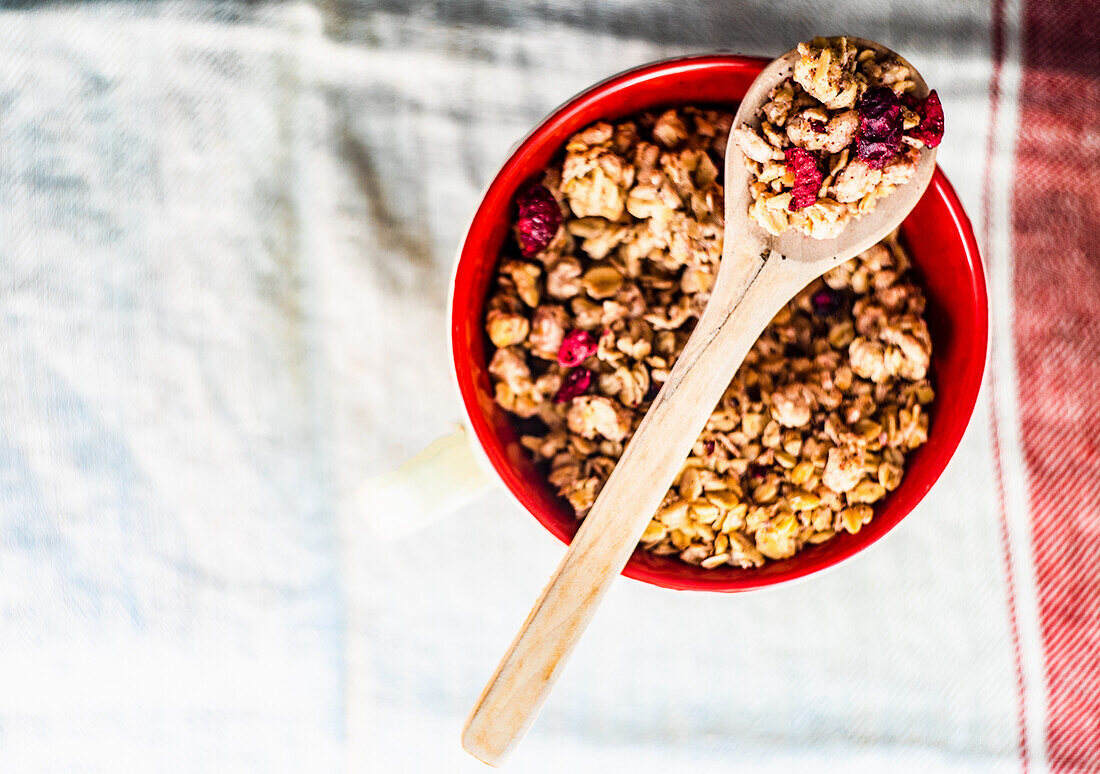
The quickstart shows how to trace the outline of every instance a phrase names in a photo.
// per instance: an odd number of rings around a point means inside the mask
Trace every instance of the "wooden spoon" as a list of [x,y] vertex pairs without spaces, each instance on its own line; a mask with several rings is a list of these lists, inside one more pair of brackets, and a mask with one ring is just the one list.
[[[751,347],[778,310],[810,282],[870,247],[895,230],[920,199],[933,174],[935,149],[922,150],[913,178],[877,204],[872,212],[848,224],[837,239],[816,241],[792,229],[774,238],[748,218],[750,175],[741,150],[732,137],[725,156],[725,224],[723,257],[710,301],[670,375],[625,450],[549,582],[479,698],[466,723],[461,743],[471,755],[496,766],[527,731],[605,593],[627,562],[719,400]],[[759,127],[758,113],[774,87],[791,75],[799,54],[794,49],[770,63],[754,81],[741,103],[733,125]],[[859,47],[897,55],[877,43],[849,37]],[[911,64],[917,97],[925,97],[929,89]]]

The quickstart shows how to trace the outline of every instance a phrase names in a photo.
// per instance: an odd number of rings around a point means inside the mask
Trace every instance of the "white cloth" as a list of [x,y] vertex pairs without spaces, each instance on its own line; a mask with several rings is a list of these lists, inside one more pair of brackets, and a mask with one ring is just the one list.
[[[949,134],[939,158],[972,214],[978,209],[989,128],[990,10],[978,3],[827,2],[796,10],[775,3],[535,2],[404,4],[55,4],[0,12],[0,672],[0,770],[16,772],[482,771],[458,746],[462,720],[564,548],[502,494],[491,495],[429,531],[395,543],[378,543],[350,505],[356,484],[422,447],[459,417],[450,382],[444,313],[452,257],[482,189],[514,143],[546,112],[585,86],[632,65],[681,53],[719,49],[774,55],[812,34],[849,30],[904,51],[944,98]],[[1008,771],[1017,768],[1016,682],[991,462],[988,405],[984,396],[959,453],[925,502],[886,539],[839,569],[791,586],[734,596],[675,593],[624,580],[616,584],[532,732],[509,764],[510,771]]]

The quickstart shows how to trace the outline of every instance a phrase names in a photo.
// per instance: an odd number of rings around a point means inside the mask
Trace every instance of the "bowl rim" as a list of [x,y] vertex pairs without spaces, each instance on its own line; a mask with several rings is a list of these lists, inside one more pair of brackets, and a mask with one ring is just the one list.
[[[668,78],[681,73],[718,67],[759,70],[771,60],[762,57],[727,53],[704,53],[657,60],[624,70],[590,86],[554,108],[508,151],[506,158],[484,188],[457,249],[450,280],[446,317],[452,381],[460,396],[460,405],[475,439],[470,445],[482,468],[490,472],[515,503],[532,516],[547,531],[567,546],[573,536],[546,514],[502,451],[486,446],[496,436],[488,419],[479,409],[471,368],[464,372],[460,363],[469,357],[454,336],[456,325],[454,301],[459,270],[474,226],[491,214],[484,212],[486,199],[533,146],[577,113],[604,100],[613,93],[657,77]],[[974,229],[955,191],[938,164],[924,196],[932,195],[942,202],[959,238],[979,318],[977,327],[965,342],[975,365],[966,371],[960,389],[959,416],[964,417],[938,434],[935,459],[920,486],[910,492],[909,503],[887,518],[876,514],[876,521],[885,527],[829,555],[811,555],[781,572],[767,575],[748,572],[732,577],[683,577],[666,575],[661,569],[635,564],[632,557],[622,571],[622,576],[666,589],[727,593],[761,589],[794,582],[843,564],[890,533],[918,505],[939,479],[955,452],[971,420],[989,355],[989,311],[986,279]]]

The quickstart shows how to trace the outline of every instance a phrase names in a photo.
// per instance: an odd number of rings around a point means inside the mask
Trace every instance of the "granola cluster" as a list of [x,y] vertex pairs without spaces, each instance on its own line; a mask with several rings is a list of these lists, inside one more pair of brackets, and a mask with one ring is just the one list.
[[871,49],[859,49],[845,38],[818,38],[798,46],[799,57],[792,77],[774,89],[759,115],[759,129],[744,124],[733,131],[752,176],[750,217],[765,230],[777,237],[791,227],[817,240],[836,238],[850,220],[872,211],[878,201],[912,178],[921,147],[937,147],[943,134],[943,111],[935,90],[921,101],[914,96],[915,85],[909,67],[893,56],[883,56]]
[[[613,124],[599,122],[569,139],[563,161],[518,194],[515,249],[504,250],[484,323],[495,350],[489,367],[498,404],[517,417],[523,444],[545,468],[550,482],[583,518],[670,371],[707,302],[721,255],[723,228],[721,167],[732,115],[687,107]],[[841,530],[855,533],[872,517],[872,505],[900,483],[906,453],[925,441],[933,391],[927,376],[931,344],[924,318],[924,296],[908,274],[908,258],[894,236],[809,285],[774,318],[735,376],[642,539],[642,547],[708,568],[724,565],[750,567],[790,556],[805,545],[824,542]],[[545,207],[550,199],[559,205],[555,214]]]

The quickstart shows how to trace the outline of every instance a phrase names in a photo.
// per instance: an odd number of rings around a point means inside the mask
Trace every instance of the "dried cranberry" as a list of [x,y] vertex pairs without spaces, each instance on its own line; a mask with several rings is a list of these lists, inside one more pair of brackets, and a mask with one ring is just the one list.
[[899,111],[901,103],[897,93],[885,85],[867,89],[857,102],[857,108],[861,121],[861,129],[868,129],[878,135],[889,133],[900,119]]
[[860,130],[857,142],[857,153],[872,169],[879,169],[898,155],[900,151],[902,136],[902,116],[901,105],[896,94],[889,87],[877,87],[866,91],[857,104],[860,120]]
[[561,208],[549,189],[539,184],[531,184],[522,190],[517,197],[518,216],[515,228],[516,236],[520,249],[525,257],[532,257],[547,246],[554,238],[562,221]]
[[860,139],[857,150],[858,156],[872,169],[881,169],[898,155],[898,146],[892,143],[876,142],[866,142]]
[[812,205],[817,201],[817,195],[823,180],[823,175],[818,166],[816,154],[798,147],[793,147],[785,150],[785,164],[788,170],[794,175],[795,181],[794,186],[791,192],[792,198],[787,208],[791,211],[796,211]]
[[711,440],[704,441],[704,447],[706,455],[713,455],[716,448],[715,441]]
[[562,366],[571,367],[578,365],[597,351],[599,339],[593,332],[580,329],[573,329],[563,340],[558,353],[558,361]]
[[591,384],[593,373],[585,368],[575,368],[566,374],[558,391],[554,398],[554,402],[559,403],[567,402],[585,393]]
[[839,310],[843,299],[839,292],[829,287],[825,287],[811,295],[811,304],[815,315],[819,317],[826,317],[830,316]]
[[932,90],[926,98],[916,106],[915,110],[921,118],[920,124],[909,131],[908,135],[919,140],[927,147],[933,148],[938,146],[941,142],[944,130],[944,115],[941,102],[936,91]]
[[826,129],[826,123],[823,121],[811,119],[809,121],[811,129],[816,133],[824,133]]

